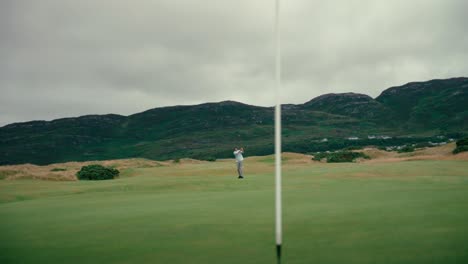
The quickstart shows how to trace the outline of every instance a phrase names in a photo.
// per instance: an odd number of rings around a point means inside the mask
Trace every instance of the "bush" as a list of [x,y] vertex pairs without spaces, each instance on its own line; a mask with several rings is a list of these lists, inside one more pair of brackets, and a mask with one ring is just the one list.
[[329,153],[328,153],[322,152],[324,153],[317,153],[313,154],[313,156],[312,160],[319,161],[320,161],[325,158],[327,158],[327,157]]
[[468,138],[463,138],[465,139],[461,139],[456,142],[456,145],[457,147],[462,146],[468,146]]
[[461,147],[457,147],[453,150],[453,154],[455,154],[463,152],[468,151],[468,146],[459,146]]
[[329,163],[348,162],[352,162],[356,159],[361,158],[370,159],[370,157],[365,154],[360,152],[340,151],[341,152],[337,152],[331,153],[327,159],[328,164]]
[[427,148],[434,147],[434,145],[432,145],[428,142],[420,142],[415,144],[415,148]]
[[468,151],[468,138],[464,138],[457,141],[456,144],[457,147],[453,150],[453,154],[456,154],[462,152]]
[[50,170],[53,172],[63,171],[67,171],[67,169],[63,168],[54,168]]
[[192,156],[192,158],[203,161],[209,161],[213,162],[216,161],[216,157],[211,155],[207,155],[200,154]]
[[1,170],[0,173],[0,180],[6,179],[8,177],[14,175],[18,173],[18,171],[10,170]]
[[350,162],[352,162],[359,158],[370,159],[370,157],[363,153],[359,152],[341,151],[337,151],[339,152],[327,153],[319,153],[315,154],[313,158],[311,159],[319,161],[325,158],[326,158],[328,164],[329,163]]
[[345,148],[342,150],[345,151],[359,150],[363,149],[363,146],[350,146]]
[[79,172],[77,174],[78,179],[81,180],[104,180],[113,179],[119,175],[119,171],[117,169],[105,167],[100,165],[89,165],[87,166],[83,166]]
[[406,146],[402,147],[402,148],[398,150],[398,153],[404,153],[413,152],[415,150],[414,147],[410,146]]

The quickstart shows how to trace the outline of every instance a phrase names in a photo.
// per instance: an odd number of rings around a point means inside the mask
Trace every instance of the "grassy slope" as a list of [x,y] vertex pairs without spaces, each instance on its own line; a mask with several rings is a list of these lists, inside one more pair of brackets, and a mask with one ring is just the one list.
[[[26,180],[0,181],[0,263],[87,263],[270,263],[274,263],[273,232],[273,164],[264,158],[246,160],[247,180],[239,181],[231,175],[234,168],[230,161],[126,170],[122,178],[113,181],[97,182],[55,182]],[[468,259],[468,165],[467,161],[413,161],[394,163],[333,164],[286,164],[284,180],[284,219],[285,263],[466,263]]]
[[[108,115],[95,115],[60,119],[49,122],[39,121],[12,124],[0,128],[0,164],[47,164],[71,161],[105,160],[137,157],[158,160],[181,158],[192,158],[209,160],[213,158],[225,158],[231,156],[230,149],[237,145],[246,146],[253,155],[267,155],[273,153],[273,108],[252,106],[230,101],[197,105],[156,108],[130,116]],[[450,138],[462,138],[468,131],[468,78],[453,78],[444,80],[410,83],[402,86],[389,88],[374,100],[368,96],[349,93],[322,95],[304,104],[284,105],[282,111],[284,146],[285,151],[307,153],[328,150],[335,150],[349,146],[342,144],[345,138],[353,136],[365,138],[369,135],[406,136],[414,136],[410,139],[406,138],[405,144],[423,137],[444,134]],[[315,148],[317,139],[328,138],[329,143]],[[389,141],[378,143],[384,146]],[[372,146],[378,142],[367,142]],[[355,143],[368,144],[361,141]]]

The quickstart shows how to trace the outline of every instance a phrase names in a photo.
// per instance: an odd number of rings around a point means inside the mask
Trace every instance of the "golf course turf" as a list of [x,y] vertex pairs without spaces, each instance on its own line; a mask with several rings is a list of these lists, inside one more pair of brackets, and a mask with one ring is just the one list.
[[[0,180],[0,263],[275,263],[274,226],[274,187],[273,164],[265,159],[247,160],[245,164],[246,179],[238,180],[235,174],[235,164],[231,161],[208,162],[144,168],[132,168],[124,170],[118,179],[103,181],[76,181]],[[420,160],[391,162],[330,164],[322,163],[285,165],[283,182],[284,230],[283,263],[468,263],[468,162],[452,160]]]

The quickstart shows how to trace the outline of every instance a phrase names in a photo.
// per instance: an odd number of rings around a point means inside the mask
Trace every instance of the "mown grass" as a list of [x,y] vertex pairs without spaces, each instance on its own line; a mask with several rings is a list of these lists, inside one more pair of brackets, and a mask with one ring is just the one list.
[[[236,180],[233,163],[220,161],[209,163],[127,169],[117,180],[97,182],[56,182],[25,180],[0,182],[0,263],[274,263],[274,194],[273,165],[260,161],[245,164],[247,176],[245,180]],[[468,165],[467,161],[412,161],[393,163],[313,164],[284,166],[284,263],[468,263]]]

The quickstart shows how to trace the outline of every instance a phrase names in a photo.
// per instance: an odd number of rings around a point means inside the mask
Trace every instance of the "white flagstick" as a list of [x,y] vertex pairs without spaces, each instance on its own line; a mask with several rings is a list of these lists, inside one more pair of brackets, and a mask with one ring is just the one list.
[[277,260],[279,264],[281,260],[282,231],[282,210],[281,187],[281,106],[280,99],[281,77],[281,64],[280,41],[280,25],[279,21],[280,9],[280,0],[276,0],[275,9],[275,40],[276,44],[275,65],[276,87],[276,96],[275,119],[275,183],[276,189],[275,194],[276,198],[275,202],[276,206],[276,244]]

